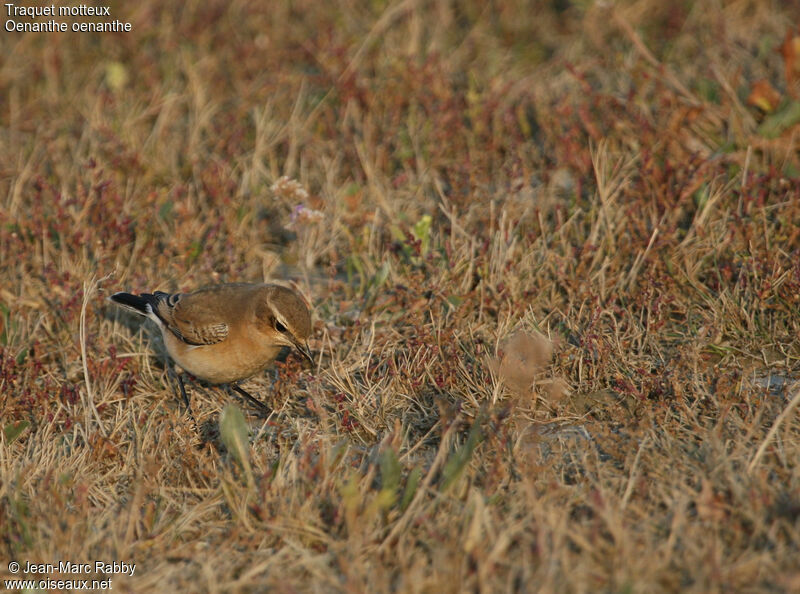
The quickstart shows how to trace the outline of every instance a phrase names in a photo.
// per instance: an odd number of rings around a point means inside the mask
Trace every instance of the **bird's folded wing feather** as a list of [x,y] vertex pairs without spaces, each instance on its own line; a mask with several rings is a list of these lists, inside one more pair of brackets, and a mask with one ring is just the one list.
[[222,318],[217,299],[199,298],[193,295],[181,295],[176,299],[162,301],[158,304],[159,316],[166,321],[169,329],[188,344],[197,345],[210,345],[220,342],[226,338],[230,327]]

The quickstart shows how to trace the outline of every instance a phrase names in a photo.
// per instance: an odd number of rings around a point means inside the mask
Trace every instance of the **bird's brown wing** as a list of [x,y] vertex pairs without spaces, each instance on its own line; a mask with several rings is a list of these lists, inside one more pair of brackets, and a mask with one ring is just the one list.
[[209,345],[221,342],[228,336],[229,326],[224,320],[224,314],[217,299],[209,299],[208,295],[186,294],[176,294],[159,301],[157,308],[157,312],[160,318],[165,321],[168,328],[180,338],[189,344],[196,345]]

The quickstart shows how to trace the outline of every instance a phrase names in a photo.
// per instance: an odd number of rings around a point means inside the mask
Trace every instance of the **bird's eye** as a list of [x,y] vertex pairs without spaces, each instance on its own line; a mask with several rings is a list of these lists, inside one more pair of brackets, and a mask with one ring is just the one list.
[[286,333],[287,329],[281,322],[277,321],[275,323],[275,328],[278,332],[282,333]]

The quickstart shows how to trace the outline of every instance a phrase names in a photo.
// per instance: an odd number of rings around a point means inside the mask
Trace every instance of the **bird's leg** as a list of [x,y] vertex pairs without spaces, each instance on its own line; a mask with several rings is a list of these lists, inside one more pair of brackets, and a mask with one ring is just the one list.
[[178,374],[170,368],[169,370],[172,375],[177,379],[183,401],[185,405],[190,417],[196,428],[198,427],[197,422],[194,416],[190,405],[190,401],[186,391],[182,376]]
[[181,375],[178,375],[177,377],[182,397],[187,410],[189,414],[194,421],[194,416],[191,407],[189,398],[187,392],[186,392],[184,383]]
[[262,402],[255,398],[235,383],[230,383],[231,387],[242,396],[246,398],[250,402],[258,407],[262,411],[268,414],[272,412],[272,410]]

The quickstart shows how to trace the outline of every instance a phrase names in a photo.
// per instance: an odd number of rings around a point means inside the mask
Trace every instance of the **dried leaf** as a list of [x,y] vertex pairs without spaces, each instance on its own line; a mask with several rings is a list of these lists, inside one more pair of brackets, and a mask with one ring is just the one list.
[[549,339],[538,333],[533,334],[521,331],[511,336],[503,347],[504,354],[499,364],[495,358],[488,361],[490,369],[500,377],[510,389],[523,395],[530,393],[531,387],[537,375],[549,362],[552,357],[553,349],[553,344]]
[[754,82],[751,87],[751,91],[747,99],[747,103],[760,109],[766,113],[770,113],[774,111],[780,103],[782,98],[780,93],[765,79],[761,79]]
[[791,89],[800,77],[800,35],[797,35],[795,30],[788,29],[783,44],[778,48],[778,52],[782,55],[784,62],[785,75],[787,86]]
[[564,378],[554,378],[543,383],[542,387],[546,395],[548,402],[552,403],[556,403],[567,398],[571,392],[569,385]]

